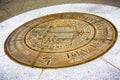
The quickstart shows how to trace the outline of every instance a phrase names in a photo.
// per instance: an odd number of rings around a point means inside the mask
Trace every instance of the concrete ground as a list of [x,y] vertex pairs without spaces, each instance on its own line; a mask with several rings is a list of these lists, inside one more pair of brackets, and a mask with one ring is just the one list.
[[[0,21],[5,21],[1,23],[0,24],[0,31],[1,35],[0,36],[0,57],[1,55],[0,62],[1,66],[0,67],[0,80],[65,80],[89,80],[120,80],[120,56],[119,49],[120,45],[120,22],[119,24],[120,18],[120,8],[112,7],[108,6],[104,6],[96,5],[91,6],[87,4],[88,5],[77,6],[76,4],[72,7],[69,10],[72,11],[81,11],[93,13],[96,15],[98,15],[105,18],[113,23],[116,27],[118,31],[118,37],[116,45],[106,54],[104,56],[83,65],[68,68],[62,69],[50,70],[46,70],[45,69],[44,74],[41,69],[35,69],[24,66],[17,64],[6,56],[4,52],[4,43],[8,35],[16,28],[25,22],[26,22],[40,16],[41,14],[41,16],[44,14],[54,13],[60,11],[67,11],[69,6],[69,4],[67,8],[66,6],[58,7],[56,9],[56,6],[51,8],[47,8],[43,10],[39,9],[35,10],[30,13],[28,13],[26,11],[32,10],[34,9],[43,7],[57,4],[70,3],[87,3],[87,2],[111,5],[116,6],[120,7],[119,5],[120,3],[120,1],[116,0],[112,1],[114,0],[107,1],[109,0],[102,1],[104,0],[94,1],[87,1],[89,0],[83,1],[74,1],[70,0],[56,1],[36,0],[20,0],[0,0]],[[15,16],[16,14],[17,16],[8,20],[5,20],[11,17]],[[17,15],[23,13],[24,12],[25,12],[24,15]]]
[[103,4],[115,6],[120,7],[120,0],[0,0],[0,22],[1,22],[9,18],[22,13],[27,11],[43,7],[48,6],[60,4],[71,3],[90,3]]

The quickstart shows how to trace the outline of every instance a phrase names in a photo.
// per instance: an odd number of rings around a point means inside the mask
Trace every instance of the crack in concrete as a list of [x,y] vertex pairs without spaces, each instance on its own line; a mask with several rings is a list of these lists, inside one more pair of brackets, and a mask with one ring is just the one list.
[[4,55],[0,55],[0,57],[3,57],[7,55],[5,53]]
[[43,71],[41,71],[39,76],[39,80],[41,80],[41,77],[43,73],[44,69],[41,70]]
[[99,58],[101,59],[113,67],[119,70],[120,72],[120,68],[116,66],[110,62],[104,59],[105,58]]

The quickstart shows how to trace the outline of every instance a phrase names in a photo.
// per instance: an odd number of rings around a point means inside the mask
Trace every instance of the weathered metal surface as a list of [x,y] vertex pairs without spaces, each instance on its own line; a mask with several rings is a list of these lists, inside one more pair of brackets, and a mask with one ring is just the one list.
[[31,67],[46,68],[60,68],[73,66],[88,62],[106,53],[114,44],[117,39],[117,31],[115,27],[115,26],[105,19],[91,14],[81,13],[77,13],[71,12],[73,13],[63,13],[48,15],[31,21],[21,26],[12,32],[7,39],[5,43],[5,51],[8,56],[15,61],[21,64],[23,64]]

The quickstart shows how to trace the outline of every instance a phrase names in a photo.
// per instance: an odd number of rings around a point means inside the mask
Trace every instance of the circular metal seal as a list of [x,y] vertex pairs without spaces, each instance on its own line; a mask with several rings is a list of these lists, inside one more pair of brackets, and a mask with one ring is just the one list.
[[10,34],[5,43],[5,44],[4,48],[6,53],[10,58],[19,63],[22,64],[32,67],[43,68],[60,68],[74,66],[80,64],[85,63],[94,59],[104,54],[105,53],[113,46],[117,39],[117,31],[114,25],[113,25],[108,21],[105,19],[95,15],[84,13],[57,13],[59,14],[55,14],[44,16],[26,23],[15,30]]

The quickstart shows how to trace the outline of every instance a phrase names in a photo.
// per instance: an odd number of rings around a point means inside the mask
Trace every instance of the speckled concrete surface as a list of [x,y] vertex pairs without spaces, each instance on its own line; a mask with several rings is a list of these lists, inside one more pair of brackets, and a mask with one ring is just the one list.
[[[0,24],[0,56],[1,56],[0,59],[0,80],[116,80],[120,80],[120,53],[119,49],[120,45],[120,22],[119,24],[120,18],[120,14],[117,13],[120,13],[120,8],[116,7],[103,5],[93,4],[64,4],[62,5],[58,5],[42,8],[33,10],[16,16],[9,19],[1,23]],[[94,14],[105,18],[112,22],[116,27],[118,31],[118,38],[116,43],[112,49],[104,55],[103,56],[88,63],[73,67],[60,69],[50,69],[44,70],[42,75],[40,79],[39,76],[42,70],[43,69],[30,68],[25,66],[19,65],[21,64],[16,63],[8,58],[5,54],[4,51],[4,42],[7,37],[13,30],[26,22],[41,16],[49,14],[57,13],[61,13],[62,12],[82,12]],[[3,56],[1,55],[4,55],[6,56]]]

